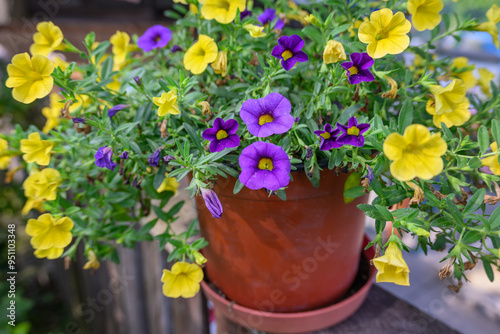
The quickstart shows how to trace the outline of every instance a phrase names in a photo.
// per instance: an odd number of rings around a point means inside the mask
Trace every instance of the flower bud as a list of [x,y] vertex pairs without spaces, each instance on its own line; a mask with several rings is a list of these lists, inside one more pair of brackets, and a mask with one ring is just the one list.
[[217,57],[213,63],[212,62],[212,67],[214,71],[214,73],[219,74],[220,74],[224,77],[226,76],[227,72],[227,51],[223,50],[224,51],[219,51]]
[[195,250],[194,252],[193,250],[193,254],[196,264],[198,264],[200,266],[201,266],[208,261],[207,260],[200,252]]
[[321,25],[321,24],[317,18],[312,14],[309,14],[303,19],[307,22],[314,25],[315,26],[320,27]]
[[223,210],[222,206],[216,194],[213,190],[205,188],[200,188],[201,192],[206,205],[208,210],[209,210],[213,217],[218,219],[222,217]]
[[333,63],[337,63],[335,62],[346,60],[346,55],[343,46],[340,42],[332,40],[329,40],[323,54],[323,57],[324,63],[328,64]]
[[139,87],[140,87],[142,86],[142,82],[139,76],[135,76],[134,79],[134,80]]

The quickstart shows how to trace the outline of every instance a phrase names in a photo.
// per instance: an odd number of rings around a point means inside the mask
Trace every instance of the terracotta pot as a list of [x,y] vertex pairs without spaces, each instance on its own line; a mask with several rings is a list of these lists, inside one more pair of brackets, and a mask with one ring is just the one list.
[[[228,320],[247,328],[252,328],[262,331],[276,333],[305,333],[320,330],[342,322],[357,311],[364,301],[374,280],[376,269],[371,265],[368,279],[364,285],[352,295],[345,299],[335,304],[322,308],[310,311],[291,313],[280,313],[260,311],[235,304],[224,298],[215,291],[203,280],[201,284],[203,291],[209,300],[213,303],[215,312],[221,315]],[[372,259],[374,255],[374,250],[372,246],[368,249],[363,251],[366,259]],[[365,237],[363,244],[363,248],[368,244],[369,239]]]
[[367,200],[367,196],[361,197],[349,204],[344,204],[343,193],[347,173],[336,176],[332,171],[326,170],[321,175],[320,188],[314,188],[303,172],[292,172],[293,180],[286,191],[287,200],[283,201],[276,196],[269,197],[265,190],[252,191],[244,187],[237,195],[233,194],[235,178],[220,178],[214,189],[222,204],[224,213],[221,219],[214,219],[206,208],[201,196],[196,197],[201,234],[211,244],[203,250],[208,260],[206,271],[210,281],[222,291],[227,298],[240,305],[263,311],[276,312],[293,312],[309,310],[332,304],[346,293],[354,279],[357,272],[364,231],[364,213],[355,206]]

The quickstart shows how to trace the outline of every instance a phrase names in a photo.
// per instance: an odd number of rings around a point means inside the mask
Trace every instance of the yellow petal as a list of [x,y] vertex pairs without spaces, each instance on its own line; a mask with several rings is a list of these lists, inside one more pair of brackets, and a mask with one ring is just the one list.
[[63,254],[64,250],[63,248],[49,247],[51,248],[45,249],[36,249],[34,253],[35,257],[40,258],[54,259],[58,258]]
[[405,140],[400,134],[395,132],[396,133],[391,133],[385,140],[383,146],[383,151],[387,158],[391,160],[396,160],[400,158],[402,156],[403,152],[403,147]]

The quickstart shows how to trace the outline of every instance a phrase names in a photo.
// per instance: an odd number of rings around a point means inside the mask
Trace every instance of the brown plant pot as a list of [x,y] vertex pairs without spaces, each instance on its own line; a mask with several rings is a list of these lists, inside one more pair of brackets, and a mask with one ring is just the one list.
[[203,251],[208,260],[206,270],[209,280],[223,292],[226,297],[240,305],[267,312],[294,312],[310,310],[332,304],[347,292],[357,273],[364,232],[364,213],[355,206],[368,200],[366,195],[348,204],[344,203],[343,192],[347,174],[335,175],[332,171],[326,170],[321,173],[320,188],[314,188],[303,172],[292,172],[293,179],[286,191],[287,200],[283,201],[276,196],[270,196],[263,190],[254,191],[244,188],[235,196],[233,192],[236,178],[219,178],[214,190],[220,199],[224,212],[221,219],[212,218],[201,196],[196,197],[201,234],[210,244]]

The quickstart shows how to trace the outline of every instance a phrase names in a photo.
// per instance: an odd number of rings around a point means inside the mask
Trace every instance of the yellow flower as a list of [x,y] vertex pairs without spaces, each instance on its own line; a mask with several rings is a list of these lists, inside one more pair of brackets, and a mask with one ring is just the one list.
[[398,90],[398,85],[396,81],[390,77],[389,76],[385,76],[390,86],[390,88],[389,92],[382,94],[382,97],[392,99],[396,98]]
[[61,50],[64,37],[61,29],[49,21],[50,22],[41,22],[37,24],[37,32],[33,36],[34,43],[30,47],[30,52],[33,56],[36,55],[48,56],[52,52],[56,50]]
[[49,94],[53,87],[53,79],[51,75],[54,70],[54,65],[47,57],[40,55],[36,55],[31,58],[28,53],[16,54],[12,59],[12,63],[7,66],[7,71],[9,76],[6,82],[6,86],[13,89],[12,94],[15,100],[27,104],[31,103],[36,99],[43,98]]
[[52,54],[49,59],[51,60],[56,68],[59,67],[60,67],[62,71],[65,71],[66,69],[69,65],[69,63],[67,62],[57,54]]
[[189,70],[194,74],[201,74],[205,70],[209,63],[212,63],[217,57],[218,53],[218,49],[216,44],[213,39],[208,36],[201,34],[197,42],[190,47],[186,52],[184,56],[184,67]]
[[480,86],[483,93],[489,98],[491,98],[491,90],[490,83],[494,78],[494,74],[485,68],[479,68],[478,71],[480,77],[478,81],[478,83]]
[[487,11],[486,16],[488,21],[480,24],[475,27],[475,30],[488,32],[492,37],[493,42],[497,48],[500,48],[499,33],[498,29],[496,25],[500,20],[500,8],[495,4]]
[[[189,11],[193,14],[195,15],[199,13],[199,11],[197,6],[193,4],[189,4]],[[204,18],[202,15],[201,18]]]
[[167,93],[162,93],[161,97],[153,97],[153,101],[155,105],[159,107],[158,110],[158,116],[163,116],[167,114],[171,114],[175,115],[180,114],[179,108],[177,102],[177,94],[176,90],[172,90]]
[[163,274],[161,278],[161,282],[164,283],[163,288],[163,293],[166,297],[175,298],[181,297],[186,298],[194,297],[200,289],[200,283],[203,278],[203,271],[198,265],[185,262],[177,262],[172,267],[171,271],[164,269]]
[[207,260],[200,252],[195,250],[194,252],[193,250],[193,255],[195,259],[196,265],[197,263],[200,267],[201,266],[207,262]]
[[44,201],[42,198],[38,198],[28,197],[26,202],[22,210],[22,215],[25,216],[33,209],[35,209],[40,212],[45,212],[45,211],[42,207]]
[[446,153],[447,147],[446,142],[442,139],[440,134],[430,134],[430,132],[425,126],[418,124],[412,124],[406,128],[404,134],[392,133],[385,139],[383,146],[383,151],[387,158],[393,161],[390,166],[391,174],[397,179],[401,181],[409,181],[416,177],[426,180],[430,179],[442,172],[443,166],[443,162],[441,156]]
[[343,45],[340,42],[332,40],[329,40],[325,48],[323,55],[323,59],[325,64],[326,64],[337,63],[335,62],[346,60],[346,56]]
[[47,249],[36,249],[34,253],[35,257],[40,258],[54,259],[58,258],[63,254],[64,250],[64,248],[51,247]]
[[390,9],[384,8],[371,13],[369,22],[364,22],[359,26],[358,36],[361,42],[368,44],[367,49],[367,53],[374,58],[380,58],[388,54],[398,54],[402,52],[409,46],[410,40],[407,34],[411,29],[411,23],[407,20],[402,12],[393,13]]
[[425,29],[431,30],[435,28],[441,21],[441,16],[439,13],[443,8],[443,4],[442,0],[409,0],[407,4],[407,8],[410,15],[412,15],[412,23],[416,30],[420,31],[427,30]]
[[433,122],[436,127],[441,128],[441,122],[445,123],[447,127],[458,126],[462,125],[470,119],[471,115],[469,109],[470,102],[465,96],[465,87],[462,81],[454,79],[448,86],[444,87],[437,85],[431,85],[430,90],[434,97],[435,98],[428,101],[426,107],[426,111],[431,115],[433,115]]
[[7,169],[10,163],[11,159],[7,152],[8,150],[8,144],[7,140],[0,138],[0,170],[2,170]]
[[19,142],[21,143],[20,149],[22,153],[26,153],[22,157],[26,162],[30,163],[34,162],[39,165],[46,166],[50,163],[51,155],[51,150],[56,144],[50,141],[41,140],[40,134],[37,132],[29,134],[28,139],[23,139]]
[[[457,57],[451,62],[452,70],[451,75],[458,78],[462,80],[466,90],[468,90],[476,86],[477,81],[473,73],[474,65],[468,66],[468,58],[464,57]],[[467,70],[459,72],[455,71],[466,68]]]
[[184,5],[185,5],[189,4],[185,1],[187,0],[173,0],[174,3],[180,3]]
[[112,45],[113,61],[114,69],[119,70],[126,63],[126,59],[129,49],[130,36],[125,32],[118,31],[113,35],[111,36],[110,41]]
[[[498,156],[500,153],[495,155],[482,159],[482,165],[485,166],[489,167],[492,173],[496,175],[500,175],[500,165],[498,160]],[[492,152],[497,152],[498,148],[497,142],[493,142],[490,146]]]
[[402,285],[409,286],[409,269],[396,242],[392,240],[387,248],[384,255],[380,257],[373,259],[373,263],[378,270],[376,278],[376,282],[387,282],[394,283],[398,285]]
[[24,192],[26,197],[30,198],[48,200],[55,200],[57,196],[57,188],[61,185],[62,181],[59,171],[55,169],[50,168],[46,168],[41,171],[36,171],[32,174],[24,181],[23,186]]
[[357,20],[353,19],[351,25],[348,29],[348,32],[351,34],[348,36],[352,37],[356,36],[356,34],[355,29],[359,29],[360,25],[364,22],[370,21],[369,20],[369,19],[365,17],[363,21],[359,20]]
[[84,265],[83,268],[84,270],[91,269],[96,270],[100,267],[100,263],[95,253],[92,249],[90,249],[87,254],[88,260]]
[[174,196],[177,195],[178,191],[179,184],[174,177],[168,177],[168,173],[166,173],[163,181],[161,185],[157,188],[157,192],[160,193],[165,191],[169,191],[174,193]]
[[317,18],[312,14],[310,14],[306,16],[305,15],[304,20],[307,22],[314,25],[315,26],[320,27],[321,25],[321,24]]
[[47,119],[47,120],[42,130],[42,132],[47,134],[50,130],[57,126],[60,122],[61,110],[64,106],[64,104],[59,102],[62,98],[57,93],[50,93],[50,106],[42,108],[42,113]]
[[205,0],[202,2],[201,13],[205,18],[209,20],[214,19],[218,22],[223,24],[227,24],[233,21],[236,16],[237,10],[238,8],[242,13],[245,9],[245,0]]
[[263,37],[267,35],[267,34],[263,32],[264,28],[263,26],[259,26],[251,24],[245,24],[243,28],[249,32],[251,37],[256,38]]
[[219,51],[218,55],[214,62],[211,65],[213,69],[215,74],[221,74],[222,77],[225,77],[227,73],[227,51],[225,50],[223,51]]
[[52,215],[47,213],[40,216],[36,219],[30,219],[27,224],[26,229],[27,234],[32,237],[30,242],[33,248],[36,249],[47,250],[53,247],[58,248],[63,248],[70,244],[72,237],[70,230],[73,228],[74,224],[70,218],[66,217],[55,219]]

